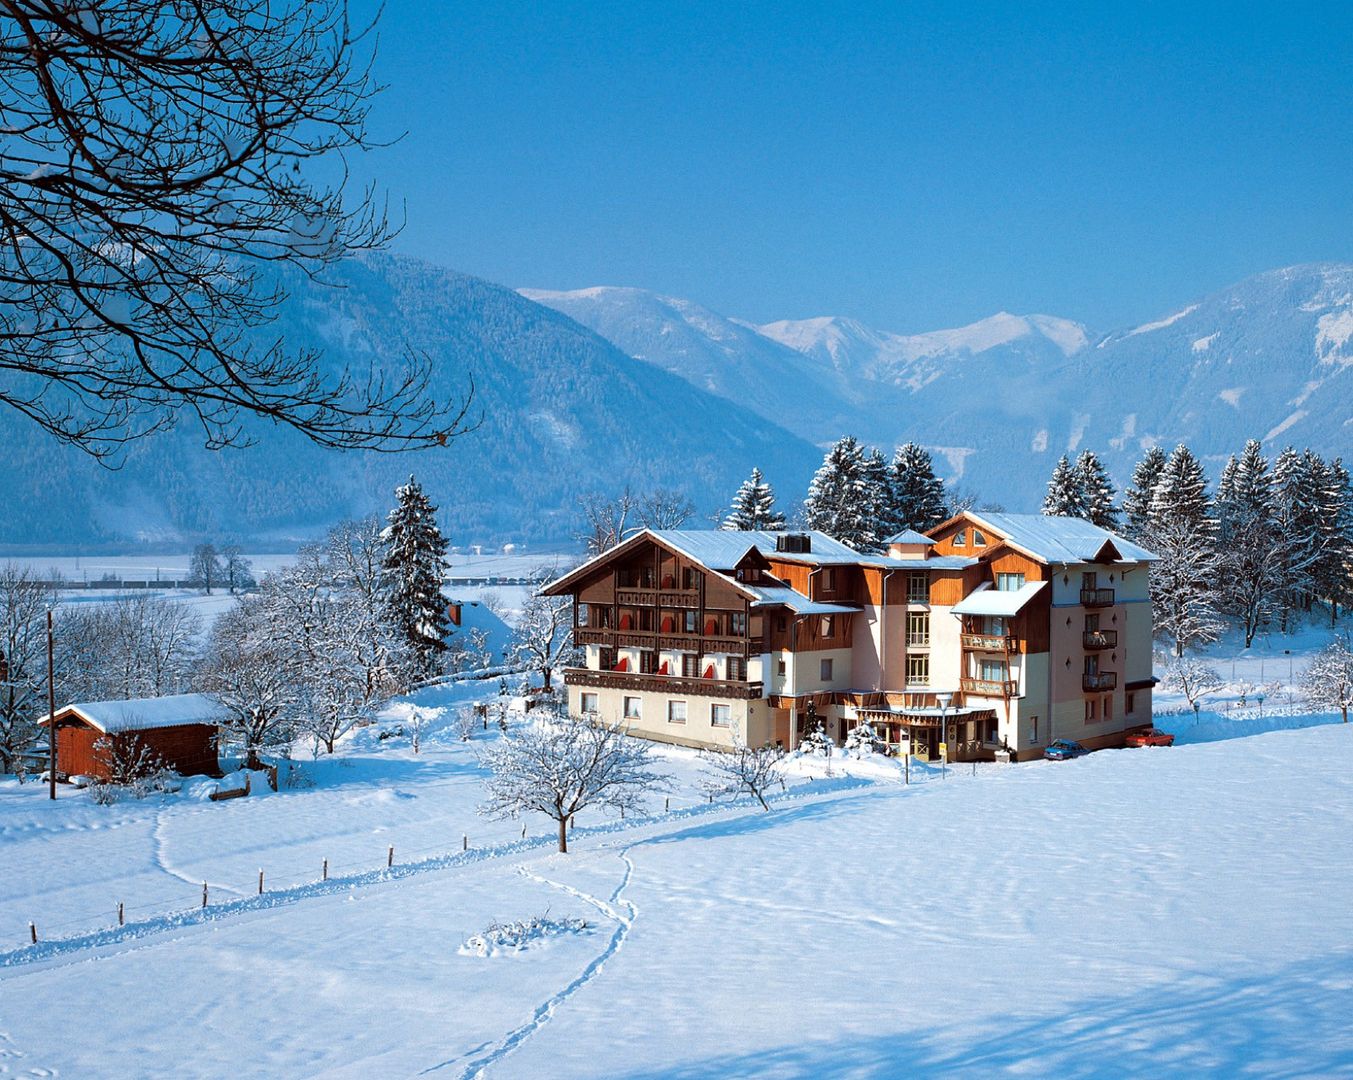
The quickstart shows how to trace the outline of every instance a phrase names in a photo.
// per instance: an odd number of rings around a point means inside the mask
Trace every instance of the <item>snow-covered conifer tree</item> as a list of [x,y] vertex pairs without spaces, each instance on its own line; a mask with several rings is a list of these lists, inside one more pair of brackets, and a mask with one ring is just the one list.
[[844,436],[829,450],[812,480],[804,506],[804,516],[808,528],[820,531],[847,545],[858,548],[873,542],[874,528],[870,515],[875,504],[869,490],[864,461],[864,450],[854,436]]
[[1287,558],[1284,540],[1275,520],[1271,476],[1259,442],[1251,439],[1238,459],[1232,455],[1223,471],[1215,505],[1218,533],[1218,605],[1222,611],[1240,621],[1248,649],[1259,629],[1269,621],[1281,599]]
[[883,550],[887,538],[897,532],[896,516],[893,509],[889,469],[887,460],[878,448],[870,448],[862,459],[862,472],[861,497],[866,508],[866,528],[857,547],[862,551],[871,553]]
[[1078,480],[1085,509],[1084,517],[1099,527],[1111,530],[1118,528],[1118,510],[1114,503],[1116,491],[1105,467],[1099,457],[1092,450],[1086,449],[1079,456],[1075,464],[1074,471]]
[[740,487],[735,496],[729,512],[721,526],[723,530],[744,531],[773,531],[785,528],[785,516],[775,509],[775,496],[772,486],[765,481],[759,468],[754,467],[750,476]]
[[916,443],[908,442],[896,448],[890,469],[892,525],[895,531],[910,529],[923,532],[939,524],[949,516],[943,482],[935,476],[931,454]]
[[414,674],[426,679],[437,672],[441,655],[445,650],[448,625],[447,605],[441,590],[447,563],[445,557],[448,545],[436,524],[436,509],[412,475],[408,483],[396,490],[397,505],[390,513],[382,537],[386,550],[384,562],[386,593],[394,619],[409,647]]
[[1052,473],[1041,511],[1043,515],[1076,518],[1086,518],[1088,513],[1080,477],[1066,455],[1062,455]]
[[1138,539],[1145,533],[1153,491],[1167,461],[1166,455],[1162,448],[1153,445],[1135,467],[1128,487],[1125,491],[1123,501],[1124,529],[1129,538]]
[[1144,542],[1159,557],[1150,574],[1150,588],[1156,634],[1171,641],[1176,656],[1182,656],[1185,649],[1217,640],[1225,625],[1217,610],[1216,584],[1218,577],[1218,558],[1210,533],[1203,534],[1183,520],[1165,521],[1151,530]]
[[1166,461],[1153,488],[1150,502],[1147,509],[1147,533],[1155,531],[1168,524],[1180,523],[1195,530],[1200,538],[1205,537],[1210,541],[1215,537],[1215,522],[1211,516],[1211,502],[1208,494],[1206,477],[1202,464],[1187,446],[1180,443]]

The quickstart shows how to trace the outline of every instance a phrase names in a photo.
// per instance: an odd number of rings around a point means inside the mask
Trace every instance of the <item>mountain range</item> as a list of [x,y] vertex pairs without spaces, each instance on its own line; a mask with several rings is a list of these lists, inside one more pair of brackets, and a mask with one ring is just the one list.
[[15,412],[0,412],[0,440],[7,450],[0,481],[0,544],[78,546],[153,541],[177,546],[203,538],[286,544],[317,533],[342,516],[384,510],[395,485],[414,471],[438,504],[452,543],[555,542],[574,536],[583,494],[665,486],[685,490],[704,514],[725,505],[754,464],[760,466],[787,505],[801,499],[825,446],[846,432],[888,449],[910,439],[930,448],[945,479],[1010,510],[1036,509],[1057,456],[1089,447],[1103,454],[1120,487],[1146,446],[1184,441],[1213,464],[1252,437],[1348,456],[1353,430],[1353,265],[1319,263],[1262,273],[1130,330],[1101,334],[1056,316],[998,314],[961,328],[902,336],[837,316],[752,325],[689,301],[632,288],[598,287],[569,292],[516,291],[408,257],[386,254],[349,261],[324,286],[298,276],[269,336],[323,347],[326,365],[361,369],[411,348],[431,358],[436,393],[453,398],[474,380],[480,427],[443,448],[408,456],[324,451],[267,423],[251,423],[252,447],[213,453],[188,424],[133,445],[122,468],[112,473],[44,435]]

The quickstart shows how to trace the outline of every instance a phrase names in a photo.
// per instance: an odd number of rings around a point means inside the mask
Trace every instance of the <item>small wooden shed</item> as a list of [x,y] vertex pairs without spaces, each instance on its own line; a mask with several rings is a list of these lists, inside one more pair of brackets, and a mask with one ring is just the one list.
[[137,743],[152,752],[170,768],[182,775],[220,775],[217,753],[218,725],[229,716],[225,709],[212,698],[197,693],[152,698],[70,704],[55,713],[58,776],[80,775],[109,780],[108,756],[95,746],[104,737],[129,747]]

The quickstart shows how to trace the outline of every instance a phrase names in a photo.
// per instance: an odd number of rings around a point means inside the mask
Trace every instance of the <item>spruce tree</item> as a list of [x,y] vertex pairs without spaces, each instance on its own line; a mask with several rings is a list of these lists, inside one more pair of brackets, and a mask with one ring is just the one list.
[[916,443],[908,442],[896,448],[890,469],[890,526],[897,532],[908,529],[924,532],[945,520],[948,516],[944,484],[935,476],[931,454]]
[[1088,513],[1079,476],[1072,467],[1067,456],[1063,455],[1059,460],[1048,483],[1048,489],[1041,511],[1043,515],[1076,518],[1085,518]]
[[735,496],[730,510],[721,527],[725,530],[744,531],[770,531],[783,529],[785,525],[785,516],[774,509],[775,497],[771,485],[764,481],[761,471],[754,467],[748,480],[744,481]]
[[866,508],[866,535],[861,536],[859,550],[869,553],[882,551],[888,538],[898,531],[892,500],[889,468],[887,460],[878,448],[871,448],[864,456],[862,463],[861,498]]
[[1214,537],[1214,522],[1211,516],[1211,503],[1208,495],[1206,476],[1201,463],[1186,445],[1180,443],[1166,461],[1153,488],[1150,502],[1147,509],[1147,532],[1157,531],[1166,524],[1179,523],[1211,541]]
[[1285,633],[1289,628],[1293,611],[1309,609],[1313,601],[1323,542],[1321,516],[1324,510],[1325,496],[1321,489],[1325,480],[1322,463],[1309,450],[1300,455],[1289,445],[1278,455],[1273,464],[1274,515],[1285,541],[1286,560],[1282,606],[1282,628]]
[[448,545],[436,523],[436,509],[412,475],[408,483],[396,489],[396,507],[390,511],[382,537],[386,552],[383,564],[386,592],[392,621],[409,647],[413,677],[427,679],[436,673],[445,649],[448,630],[447,604],[441,590],[445,571],[448,567],[445,557]]
[[1124,517],[1124,530],[1129,537],[1135,539],[1140,538],[1146,530],[1152,494],[1167,461],[1166,455],[1162,448],[1153,445],[1133,470],[1129,486],[1125,491],[1122,510]]
[[1282,596],[1286,556],[1284,540],[1275,520],[1271,474],[1258,441],[1250,440],[1239,458],[1232,455],[1223,471],[1214,505],[1218,531],[1218,602],[1222,611],[1240,621],[1247,649],[1260,628],[1271,619]]
[[873,523],[869,519],[873,507],[867,495],[867,482],[863,449],[853,436],[845,436],[831,447],[813,478],[804,505],[805,520],[808,528],[820,531],[847,545],[858,548],[874,541]]
[[1081,453],[1075,464],[1074,470],[1079,483],[1085,510],[1084,517],[1092,523],[1104,529],[1115,530],[1118,526],[1118,510],[1114,503],[1116,491],[1103,463],[1093,451],[1087,449]]

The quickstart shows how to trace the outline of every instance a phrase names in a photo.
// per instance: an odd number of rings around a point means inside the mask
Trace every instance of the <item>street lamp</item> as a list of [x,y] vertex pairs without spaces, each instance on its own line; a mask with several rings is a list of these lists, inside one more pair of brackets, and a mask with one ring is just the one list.
[[941,721],[940,752],[942,767],[942,780],[947,774],[947,710],[953,698],[953,694],[949,692],[936,693],[936,698],[941,707]]
[[1259,706],[1259,715],[1261,719],[1263,715],[1263,705],[1265,698],[1264,693],[1260,693],[1257,695],[1257,699]]
[[1191,704],[1195,715],[1195,724],[1198,724],[1200,709],[1200,701],[1196,700]]

